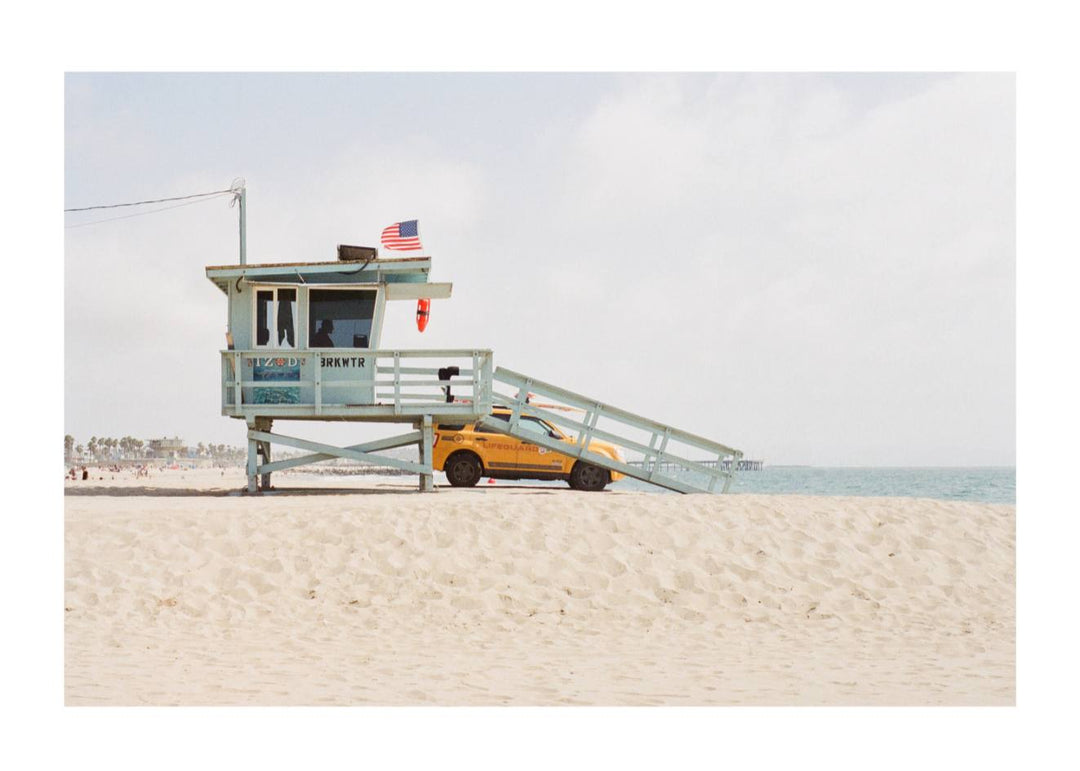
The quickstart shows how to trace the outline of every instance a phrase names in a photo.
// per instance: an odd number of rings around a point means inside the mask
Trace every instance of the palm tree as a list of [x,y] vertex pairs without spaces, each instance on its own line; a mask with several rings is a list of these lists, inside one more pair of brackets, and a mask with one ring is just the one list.
[[69,461],[71,458],[75,443],[74,437],[68,433],[64,438],[64,442],[65,462]]
[[91,461],[95,460],[97,455],[98,447],[98,439],[96,436],[92,436],[88,443],[88,451],[90,455]]

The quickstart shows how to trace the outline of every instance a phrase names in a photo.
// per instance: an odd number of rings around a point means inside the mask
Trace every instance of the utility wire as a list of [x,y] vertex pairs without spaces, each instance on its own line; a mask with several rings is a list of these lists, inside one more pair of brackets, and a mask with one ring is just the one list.
[[148,200],[108,205],[101,205],[86,207],[65,209],[64,212],[76,212],[93,210],[126,207],[183,200],[212,196],[228,193],[237,193],[237,188],[230,188],[230,189],[177,197]]
[[[123,219],[136,217],[165,211],[204,202],[211,199],[223,195],[233,193],[232,189],[214,193],[200,194],[200,200],[192,200],[187,202],[136,213],[65,226],[65,229],[73,229]],[[93,207],[87,207],[91,209],[98,208],[115,208],[115,206],[121,206],[138,205],[136,204],[121,204],[113,206]],[[64,210],[67,211],[83,211],[87,209],[80,209],[78,210]],[[180,199],[162,199],[165,200],[182,200]],[[191,198],[191,195],[184,198]]]

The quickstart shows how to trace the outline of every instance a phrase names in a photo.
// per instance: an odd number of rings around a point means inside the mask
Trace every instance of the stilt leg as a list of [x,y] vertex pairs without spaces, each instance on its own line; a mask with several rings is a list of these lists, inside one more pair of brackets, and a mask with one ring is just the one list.
[[433,432],[432,419],[430,415],[425,415],[422,420],[418,422],[416,427],[421,431],[422,435],[419,445],[420,451],[420,463],[426,470],[420,475],[419,488],[421,492],[430,492],[434,491],[432,458]]
[[[261,442],[263,460],[263,464],[269,464],[271,461],[271,442]],[[269,490],[271,486],[270,480],[271,474],[268,472],[262,474],[261,485],[261,489],[265,491]],[[268,433],[271,433],[273,420],[267,420],[264,428],[260,428]]]
[[250,422],[248,428],[249,432],[247,465],[248,493],[253,494],[257,492],[257,467],[258,461],[257,457],[258,449],[258,442],[250,437],[250,432],[256,428]]

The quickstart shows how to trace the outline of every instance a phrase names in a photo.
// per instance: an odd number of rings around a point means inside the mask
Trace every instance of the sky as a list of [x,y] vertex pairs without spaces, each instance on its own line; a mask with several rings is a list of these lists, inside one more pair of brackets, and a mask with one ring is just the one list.
[[[334,259],[337,243],[376,244],[382,227],[401,219],[419,219],[434,281],[453,281],[453,298],[433,301],[431,321],[423,336],[414,328],[412,303],[390,303],[383,348],[491,348],[497,364],[728,444],[775,465],[1014,465],[1016,454],[1016,94],[1013,74],[204,74],[68,74],[64,82],[64,208],[179,196],[227,188],[237,176],[247,180],[249,263]],[[180,436],[191,442],[244,443],[244,423],[220,416],[220,358],[226,322],[226,297],[205,278],[204,267],[238,262],[237,210],[220,198],[134,218],[132,209],[65,214],[64,430],[83,443],[92,435]],[[304,437],[364,439],[372,427],[304,425]]]

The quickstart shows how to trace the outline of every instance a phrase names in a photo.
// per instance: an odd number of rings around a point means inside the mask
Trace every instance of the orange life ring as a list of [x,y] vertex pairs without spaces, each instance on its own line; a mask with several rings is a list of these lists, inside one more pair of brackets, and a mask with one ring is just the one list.
[[416,319],[417,327],[420,332],[424,331],[427,325],[430,315],[430,299],[426,298],[418,300]]

